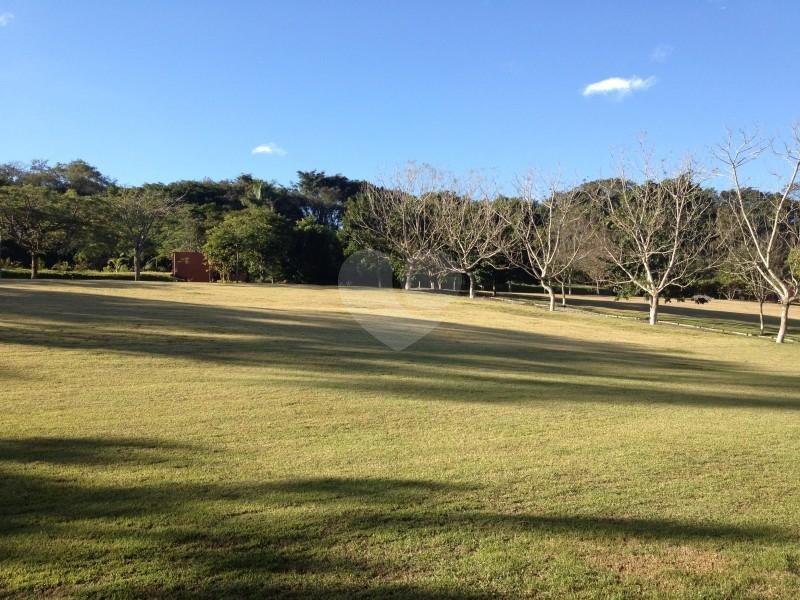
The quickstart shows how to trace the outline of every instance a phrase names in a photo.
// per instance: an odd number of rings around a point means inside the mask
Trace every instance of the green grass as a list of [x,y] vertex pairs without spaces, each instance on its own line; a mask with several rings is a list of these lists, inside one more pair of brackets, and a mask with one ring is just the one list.
[[355,321],[335,288],[120,282],[3,281],[0,285],[0,597],[344,597],[479,598],[796,597],[800,580],[800,346],[763,340],[570,313],[551,314],[530,306],[413,293],[421,308],[408,314],[382,305],[390,292],[354,291],[347,303],[364,323],[402,328],[411,329],[439,316],[444,322],[412,347],[398,353],[380,344]]

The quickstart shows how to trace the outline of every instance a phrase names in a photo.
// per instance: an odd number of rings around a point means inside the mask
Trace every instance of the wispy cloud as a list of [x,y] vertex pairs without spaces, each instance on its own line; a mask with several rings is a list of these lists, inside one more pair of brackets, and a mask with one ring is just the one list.
[[660,44],[651,51],[650,57],[653,62],[664,63],[671,55],[674,51],[674,47],[670,45],[666,44]]
[[9,24],[14,18],[13,14],[9,12],[5,12],[0,14],[0,26],[4,27],[5,26]]
[[287,154],[285,150],[276,144],[272,142],[266,144],[262,144],[255,147],[251,152],[252,155],[261,154],[274,155],[279,156],[283,156]]
[[644,79],[635,76],[630,78],[612,77],[586,85],[581,94],[586,97],[594,95],[607,95],[611,94],[617,97],[624,97],[635,91],[645,90],[655,84],[656,78],[652,76]]

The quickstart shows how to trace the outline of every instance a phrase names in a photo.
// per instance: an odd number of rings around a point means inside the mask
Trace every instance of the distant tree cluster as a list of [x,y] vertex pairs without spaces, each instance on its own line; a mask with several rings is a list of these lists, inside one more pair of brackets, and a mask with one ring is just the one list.
[[315,171],[298,173],[298,183],[289,188],[243,175],[233,180],[178,181],[174,183],[124,187],[81,160],[53,166],[43,161],[0,165],[0,261],[7,266],[23,262],[30,266],[31,277],[36,278],[41,263],[60,270],[131,271],[137,281],[143,270],[168,270],[173,251],[202,251],[220,278],[328,284],[336,282],[344,252],[339,230],[347,202],[360,191],[362,183]]
[[25,260],[35,278],[42,261],[52,269],[131,270],[138,280],[142,270],[167,270],[172,251],[201,251],[219,279],[334,284],[345,257],[365,248],[390,255],[396,279],[407,289],[420,285],[439,290],[463,277],[470,298],[479,290],[517,283],[540,285],[548,297],[550,310],[556,310],[556,290],[560,289],[562,305],[573,284],[611,289],[619,296],[642,294],[650,302],[650,324],[658,323],[660,302],[695,291],[756,300],[762,309],[765,302],[776,300],[782,308],[778,342],[785,339],[790,306],[800,298],[800,129],[794,128],[792,138],[778,153],[790,166],[778,192],[765,192],[747,186],[742,172],[775,147],[754,135],[733,135],[715,150],[716,161],[730,177],[732,188],[721,192],[704,186],[702,170],[692,162],[671,171],[656,167],[646,150],[640,163],[622,165],[617,177],[568,185],[530,173],[518,178],[513,196],[500,195],[487,179],[474,174],[460,179],[425,165],[410,163],[381,185],[315,171],[299,172],[296,184],[286,187],[244,175],[224,181],[201,180],[123,188],[83,160],[52,166],[45,162],[0,165],[0,247],[5,265]]

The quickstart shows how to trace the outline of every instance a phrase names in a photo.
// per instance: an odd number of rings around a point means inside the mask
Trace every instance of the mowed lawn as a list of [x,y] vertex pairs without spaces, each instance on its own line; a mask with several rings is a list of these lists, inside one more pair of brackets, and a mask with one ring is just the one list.
[[[660,302],[659,319],[665,325],[676,324],[700,327],[730,333],[746,334],[760,337],[758,306],[757,302],[748,301],[715,299],[704,305],[695,304],[691,299],[680,301],[674,299],[667,303]],[[589,312],[647,321],[649,316],[649,308],[648,301],[640,296],[627,299],[616,299],[612,296],[588,294],[567,296],[567,307]],[[775,302],[766,302],[764,306],[765,337],[775,337],[778,331],[780,322],[780,306]],[[800,331],[800,305],[791,307],[787,340],[798,340]],[[502,294],[511,299],[532,302],[544,306],[547,300],[545,296],[538,294],[516,294]]]
[[[533,306],[414,293],[413,307],[392,311],[392,291],[350,291],[344,300],[336,288],[113,282],[1,282],[0,296],[0,597],[359,597],[462,598],[498,597],[796,597],[800,588],[800,346],[572,313],[549,314]],[[395,351],[377,341],[360,323],[404,334],[423,330],[439,317],[441,325],[408,349]]]

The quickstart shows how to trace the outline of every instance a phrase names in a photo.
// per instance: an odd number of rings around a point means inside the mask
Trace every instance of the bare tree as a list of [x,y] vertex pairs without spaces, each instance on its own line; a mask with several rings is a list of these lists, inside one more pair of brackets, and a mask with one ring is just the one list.
[[430,166],[408,163],[384,186],[365,185],[353,208],[348,214],[348,224],[357,245],[390,252],[403,263],[405,279],[404,288],[410,290],[414,275],[423,268],[430,259],[431,254],[439,251],[443,245],[432,214],[433,197],[440,187],[440,174]]
[[642,183],[629,181],[623,169],[619,178],[596,187],[590,193],[605,221],[605,229],[599,237],[607,257],[620,275],[615,283],[633,285],[650,299],[649,321],[652,326],[658,322],[659,300],[664,291],[671,286],[685,287],[698,272],[708,267],[706,252],[714,235],[714,228],[709,226],[709,216],[712,200],[695,181],[695,170],[689,165],[670,177],[655,181],[646,155]]
[[130,245],[133,254],[134,264],[134,280],[139,281],[141,277],[141,271],[144,255],[156,232],[158,225],[167,217],[177,210],[182,198],[172,198],[157,186],[146,186],[141,188],[129,188],[117,189],[109,193],[106,198],[111,222],[119,231],[124,240]]
[[560,190],[557,183],[553,182],[543,188],[531,173],[517,180],[517,191],[520,198],[520,203],[504,203],[498,213],[508,228],[510,234],[504,244],[505,254],[509,262],[538,280],[548,295],[550,312],[555,310],[554,284],[570,270],[586,248],[585,238],[577,234],[583,221],[584,208],[579,188]]
[[728,300],[734,299],[738,296],[756,300],[759,306],[759,326],[760,334],[764,335],[764,304],[774,293],[772,288],[759,272],[757,263],[753,261],[751,253],[739,234],[737,220],[728,206],[723,206],[718,212],[717,219],[718,239],[722,257],[719,274],[723,282],[722,292]]
[[443,249],[451,272],[463,274],[469,281],[469,298],[475,298],[475,270],[481,265],[501,254],[502,248],[501,239],[506,228],[505,222],[497,216],[480,180],[475,177],[463,184],[454,187],[458,191],[441,193],[436,199],[435,211],[437,226],[443,245]]
[[775,194],[764,194],[747,188],[743,181],[743,170],[746,165],[760,158],[772,145],[759,136],[741,132],[737,136],[730,132],[726,141],[715,148],[715,156],[727,167],[734,189],[723,196],[733,230],[732,239],[738,240],[743,259],[753,267],[778,297],[781,308],[781,320],[776,342],[783,343],[787,331],[789,308],[800,296],[800,208],[797,179],[800,172],[800,124],[793,126],[791,139],[778,154],[788,161],[790,167],[788,176]]

